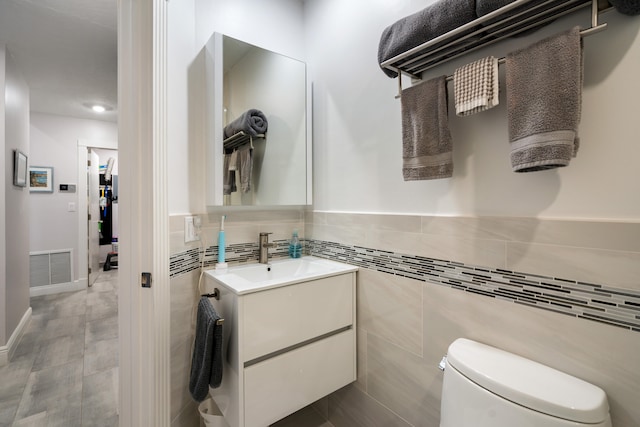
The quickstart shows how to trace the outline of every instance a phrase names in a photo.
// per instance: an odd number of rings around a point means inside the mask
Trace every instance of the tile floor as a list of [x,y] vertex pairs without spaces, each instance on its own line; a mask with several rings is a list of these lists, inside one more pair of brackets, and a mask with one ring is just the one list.
[[10,363],[0,368],[0,427],[48,426],[118,426],[117,401],[118,380],[117,269],[100,273],[94,285],[86,290],[31,298],[32,319]]
[[[10,363],[0,368],[0,427],[118,427],[117,401],[118,379],[117,270],[100,273],[94,285],[86,290],[31,298],[32,319]],[[271,427],[334,427],[310,406],[276,423]]]

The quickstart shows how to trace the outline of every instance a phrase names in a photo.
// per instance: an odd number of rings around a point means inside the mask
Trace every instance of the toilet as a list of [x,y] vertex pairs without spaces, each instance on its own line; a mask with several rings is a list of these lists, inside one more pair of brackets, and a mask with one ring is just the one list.
[[450,345],[444,366],[444,377],[442,390],[440,427],[612,427],[606,393],[599,387],[554,369],[505,351],[460,337]]

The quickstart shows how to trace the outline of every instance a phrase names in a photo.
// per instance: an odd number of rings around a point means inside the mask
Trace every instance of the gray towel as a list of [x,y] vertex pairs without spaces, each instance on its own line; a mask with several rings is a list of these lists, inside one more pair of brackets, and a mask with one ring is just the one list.
[[[421,44],[433,39],[469,22],[476,19],[475,10],[475,0],[441,0],[418,12],[403,18],[386,28],[382,33],[378,49],[378,60],[379,64]],[[396,77],[397,73],[385,68],[381,69],[390,77]]]
[[511,163],[514,172],[528,172],[566,166],[575,155],[578,148],[577,130],[581,115],[582,76],[583,75],[582,42],[578,26],[570,30],[540,41],[528,47],[508,54],[506,58],[506,76],[509,137],[511,145]]
[[402,93],[401,100],[403,147],[403,176],[405,181],[437,179],[451,177],[453,172],[452,153],[452,142],[448,122],[446,76],[441,76],[405,89]]
[[640,14],[640,0],[609,0],[609,3],[619,12],[623,14],[630,15],[636,15]]
[[237,133],[243,131],[251,136],[255,137],[259,134],[263,134],[267,132],[268,124],[267,118],[262,111],[255,109],[250,109],[230,123],[224,128],[224,138],[228,138]]
[[253,150],[250,144],[245,144],[232,152],[224,155],[223,168],[223,194],[228,195],[237,191],[236,180],[236,172],[238,175],[241,189],[244,194],[251,190],[251,185],[253,165]]
[[237,149],[238,159],[238,169],[240,177],[240,186],[243,193],[248,193],[251,189],[251,184],[253,164],[253,150],[249,144],[245,144],[245,145]]
[[222,324],[218,325],[217,322],[220,318],[208,298],[203,296],[200,300],[198,306],[195,340],[192,358],[189,386],[189,390],[194,400],[201,402],[206,398],[209,390],[209,386],[216,388],[220,386],[222,379],[222,350],[223,328]]
[[[476,0],[476,13],[478,17],[482,17],[503,7],[517,0]],[[509,17],[543,3],[549,0],[536,0],[530,2],[525,5],[515,8],[506,13],[501,14],[499,18],[487,20],[483,25],[489,25],[505,17]],[[527,35],[554,21],[551,20],[543,24],[538,25],[528,30],[518,33],[513,37]],[[531,13],[526,13],[520,16],[517,20],[521,20],[531,16],[540,10],[544,10],[560,2],[557,1],[548,6],[543,6]]]
[[231,153],[224,154],[223,167],[223,195],[229,195],[233,192],[237,191],[236,182],[235,172],[237,169],[237,154],[235,151]]

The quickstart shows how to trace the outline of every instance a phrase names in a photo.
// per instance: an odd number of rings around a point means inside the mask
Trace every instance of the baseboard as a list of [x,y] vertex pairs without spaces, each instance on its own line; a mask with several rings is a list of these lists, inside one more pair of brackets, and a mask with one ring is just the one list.
[[19,323],[9,339],[5,346],[0,346],[0,367],[8,364],[12,357],[19,343],[31,320],[32,308],[28,307]]
[[41,286],[33,287],[30,288],[30,297],[54,294],[66,292],[76,291],[86,289],[87,285],[87,279],[81,279],[76,281],[58,284]]

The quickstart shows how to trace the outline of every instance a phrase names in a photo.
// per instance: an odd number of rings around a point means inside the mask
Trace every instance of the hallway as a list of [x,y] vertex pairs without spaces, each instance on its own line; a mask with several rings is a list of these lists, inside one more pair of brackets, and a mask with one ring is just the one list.
[[0,427],[47,426],[118,426],[117,401],[118,379],[117,269],[101,273],[93,286],[85,290],[31,298],[32,319],[10,363],[0,368]]

